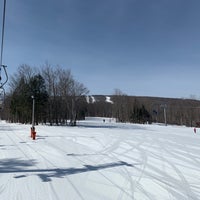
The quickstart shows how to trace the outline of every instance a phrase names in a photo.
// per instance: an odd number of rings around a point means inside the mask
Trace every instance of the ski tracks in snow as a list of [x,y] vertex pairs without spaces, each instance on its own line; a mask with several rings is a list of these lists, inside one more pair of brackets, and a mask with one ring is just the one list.
[[[189,177],[187,170],[190,170],[189,175],[193,172],[198,172],[198,167],[200,164],[199,147],[194,145],[193,141],[187,144],[175,141],[171,132],[170,135],[160,134],[154,130],[134,129],[133,130],[120,128],[119,129],[99,128],[62,128],[60,134],[55,135],[40,130],[41,135],[35,142],[28,137],[27,129],[27,125],[21,132],[15,131],[15,127],[8,124],[3,124],[0,129],[6,129],[2,133],[2,139],[7,136],[6,144],[0,144],[2,162],[8,158],[13,159],[17,159],[12,163],[17,167],[12,167],[8,161],[8,169],[1,164],[2,171],[0,177],[4,180],[0,187],[0,197],[7,195],[7,199],[18,200],[41,200],[45,199],[54,200],[65,200],[66,198],[76,200],[137,200],[170,200],[174,199],[189,200],[196,200],[200,199],[200,186],[196,177]],[[23,187],[24,193],[16,186],[18,184]],[[32,185],[37,188],[32,189]],[[63,132],[67,129],[67,133]]]
[[[46,162],[42,162],[46,169],[48,169],[48,166],[43,163],[49,162],[47,163],[52,164],[44,157],[33,147],[34,143],[34,141],[28,142],[18,134],[16,134],[14,130],[9,126],[7,125],[5,129],[5,134],[9,139],[11,144],[15,147],[14,151],[19,151],[20,153],[16,152],[17,157],[21,154],[20,158],[16,157],[17,158],[14,158],[14,153],[13,155],[10,159],[19,159],[19,162],[22,158],[26,163],[25,163],[21,165],[25,167],[30,165],[31,169],[23,170],[25,169],[20,168],[12,169],[12,165],[10,172],[9,170],[9,166],[8,169],[9,179],[7,183],[8,184],[3,187],[8,187],[8,194],[12,196],[9,199],[15,200],[13,199],[20,200],[24,197],[24,195],[28,194],[27,199],[33,200],[37,199],[37,200],[41,199],[42,200],[43,198],[41,194],[42,193],[46,190],[46,187],[35,188],[36,184],[29,180],[27,182],[20,191],[16,184],[16,183],[17,182],[12,180],[15,179],[27,177],[34,176],[35,173],[39,173],[41,169],[37,164],[37,160],[42,159]],[[51,182],[47,183],[49,189],[46,192],[46,197],[47,195],[50,200],[59,200],[57,193],[53,186]],[[18,191],[14,192],[16,188],[18,188]],[[13,165],[15,165],[15,161],[14,160]],[[39,180],[35,180],[36,183]],[[18,175],[21,174],[23,175]]]
[[[181,199],[196,200],[200,199],[200,195],[195,193],[192,189],[192,185],[188,182],[186,177],[184,176],[187,175],[187,172],[183,173],[179,168],[180,167],[185,167],[178,164],[181,162],[172,162],[172,160],[181,160],[182,164],[190,165],[191,162],[196,164],[197,163],[200,167],[200,163],[192,156],[190,154],[191,149],[188,148],[187,145],[182,145],[177,142],[173,143],[173,148],[171,144],[174,141],[171,141],[168,145],[167,141],[163,142],[163,138],[161,141],[158,137],[153,138],[156,142],[156,143],[160,148],[162,153],[161,155],[161,159],[164,166],[164,170],[162,176],[158,181],[168,178],[168,183],[164,186],[167,191],[168,191],[170,196],[173,198],[173,194],[179,193],[175,191],[184,191],[184,194],[179,194]],[[180,154],[175,154],[177,147],[183,150]],[[153,153],[150,153],[154,156],[152,157],[157,157],[160,159],[157,154]],[[173,170],[174,172],[172,173],[176,174],[177,179],[171,174],[170,174]],[[170,186],[169,188],[170,183],[173,187],[173,190]],[[169,173],[168,168],[171,168]]]
[[[104,163],[116,163],[116,167],[117,166],[118,162],[120,167],[115,170],[115,173],[117,173],[121,176],[126,177],[126,181],[125,179],[123,184],[111,179],[107,174],[107,173],[102,170],[97,170],[96,173],[103,178],[107,182],[108,186],[112,188],[113,187],[118,188],[119,192],[118,198],[114,198],[118,200],[123,199],[134,199],[132,187],[128,187],[126,186],[130,184],[133,186],[132,180],[128,170],[127,169],[127,165],[122,162],[113,154],[113,150],[117,148],[122,138],[121,139],[119,138],[115,140],[107,142],[101,139],[100,139],[96,136],[91,137],[87,136],[93,140],[101,147],[101,150],[96,151],[96,150],[87,147],[87,144],[85,144],[85,147],[81,145],[81,149],[79,149],[80,144],[76,142],[78,142],[78,138],[77,138],[73,140],[74,144],[72,145],[76,148],[73,149],[76,153],[69,154],[69,153],[58,146],[50,142],[47,144],[58,150],[64,154],[74,158],[73,159],[78,163],[80,163],[84,166],[88,166],[88,164],[93,163],[95,162],[96,166],[101,166],[103,162]],[[84,181],[87,186],[87,182],[91,181],[92,177],[91,179],[90,173],[86,173],[84,177]],[[96,184],[102,184],[97,180],[96,180]],[[85,153],[84,154],[83,149],[85,149]],[[95,161],[93,160],[95,157]],[[120,166],[120,162],[122,163]]]

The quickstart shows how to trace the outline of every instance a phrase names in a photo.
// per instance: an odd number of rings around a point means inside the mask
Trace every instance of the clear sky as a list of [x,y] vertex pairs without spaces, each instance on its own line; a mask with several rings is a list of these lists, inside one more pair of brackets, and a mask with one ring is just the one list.
[[[8,72],[11,76],[20,64],[27,64],[31,66],[41,66],[47,61],[53,66],[59,65],[64,68],[71,69],[72,73],[77,80],[81,82],[90,90],[90,94],[113,94],[115,88],[119,89],[123,92],[129,95],[144,96],[150,96],[187,98],[193,95],[200,97],[200,0],[41,0],[7,0],[4,51],[3,63],[8,66]],[[0,16],[2,16],[3,6],[3,0],[0,0]]]

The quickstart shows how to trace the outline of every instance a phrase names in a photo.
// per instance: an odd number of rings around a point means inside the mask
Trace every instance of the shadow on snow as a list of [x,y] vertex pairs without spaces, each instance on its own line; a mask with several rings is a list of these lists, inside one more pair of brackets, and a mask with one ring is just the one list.
[[[36,165],[37,163],[36,161],[32,160],[9,159],[8,159],[1,159],[0,162],[0,174],[11,173],[23,173],[23,175],[14,176],[14,178],[23,178],[28,176],[32,173],[38,176],[43,182],[48,182],[53,180],[51,178],[55,177],[56,178],[64,178],[64,176],[88,172],[101,170],[111,168],[122,166],[134,167],[134,165],[126,162],[120,161],[111,163],[95,165],[84,165],[84,167],[80,168],[60,168],[40,169],[28,169],[28,167],[32,167]],[[30,173],[29,174],[25,174],[28,173]]]

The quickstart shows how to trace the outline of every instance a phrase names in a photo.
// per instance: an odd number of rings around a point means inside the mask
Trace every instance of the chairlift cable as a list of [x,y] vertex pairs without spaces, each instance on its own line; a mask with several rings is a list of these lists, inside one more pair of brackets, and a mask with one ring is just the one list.
[[[6,65],[3,65],[3,56],[4,40],[4,34],[5,30],[4,32],[5,26],[6,10],[6,0],[4,0],[3,12],[3,16],[2,31],[2,37],[1,44],[1,48],[0,52],[1,50],[0,59],[0,88],[4,90],[3,86],[5,85],[8,80],[8,75],[6,69]],[[2,84],[1,80],[2,81],[1,73],[3,67],[4,71],[5,74],[6,78],[6,79]]]
[[3,49],[4,39],[4,35],[5,21],[6,6],[6,0],[4,0],[3,16],[2,31],[2,35],[1,46],[1,50],[0,65],[0,77],[1,75],[1,68],[3,65],[2,60],[3,62]]

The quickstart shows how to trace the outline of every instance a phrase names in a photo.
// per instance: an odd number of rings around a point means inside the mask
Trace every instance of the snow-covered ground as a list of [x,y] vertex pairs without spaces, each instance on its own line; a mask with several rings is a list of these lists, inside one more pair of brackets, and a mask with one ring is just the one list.
[[30,125],[11,124],[1,121],[0,124],[0,200],[109,200],[130,200],[200,200],[200,130],[195,134],[192,128],[173,126],[151,125],[117,124],[111,119],[105,119],[104,123],[102,118],[89,118],[84,122],[78,122],[78,127],[64,127],[36,126],[37,136],[36,140],[30,139]]

